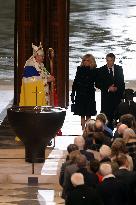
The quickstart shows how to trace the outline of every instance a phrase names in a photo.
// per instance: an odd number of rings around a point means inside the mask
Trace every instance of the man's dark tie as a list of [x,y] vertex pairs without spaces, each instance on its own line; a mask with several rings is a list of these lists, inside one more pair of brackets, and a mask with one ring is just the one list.
[[112,68],[109,68],[109,72],[111,77],[113,77],[113,73]]

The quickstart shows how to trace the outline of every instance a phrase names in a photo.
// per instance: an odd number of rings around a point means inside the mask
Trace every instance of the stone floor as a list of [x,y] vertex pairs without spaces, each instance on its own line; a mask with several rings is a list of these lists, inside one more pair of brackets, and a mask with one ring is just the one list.
[[[0,149],[0,205],[13,205],[11,204],[18,205],[33,205],[44,204],[48,205],[59,204],[64,204],[64,200],[60,197],[61,195],[61,188],[58,182],[59,171],[61,164],[64,160],[66,155],[66,151],[65,149],[68,144],[72,142],[75,136],[56,136],[56,147],[48,147],[45,152],[45,156],[46,158],[45,163],[37,163],[33,164],[25,162],[24,157],[25,153],[24,152],[24,146],[20,145],[18,147],[10,149],[8,148],[4,148]],[[59,144],[64,144],[65,140],[65,145],[63,150],[59,149],[58,150]],[[34,175],[32,173],[34,169]]]

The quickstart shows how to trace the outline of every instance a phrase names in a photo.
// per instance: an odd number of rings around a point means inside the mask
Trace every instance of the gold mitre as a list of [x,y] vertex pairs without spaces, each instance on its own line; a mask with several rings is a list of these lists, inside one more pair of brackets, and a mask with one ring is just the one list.
[[34,45],[32,42],[33,54],[33,56],[38,55],[36,54],[44,56],[44,52],[41,42],[40,43],[39,47]]

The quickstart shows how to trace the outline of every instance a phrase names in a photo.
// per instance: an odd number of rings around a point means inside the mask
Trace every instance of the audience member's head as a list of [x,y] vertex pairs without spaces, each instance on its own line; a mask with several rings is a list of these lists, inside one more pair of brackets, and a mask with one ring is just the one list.
[[78,148],[80,150],[84,149],[85,141],[85,140],[82,136],[78,136],[74,138],[74,143]]
[[102,132],[94,132],[93,137],[93,142],[94,144],[98,144],[98,145],[102,146],[102,145],[104,141],[104,133]]
[[89,167],[92,172],[97,173],[99,170],[100,164],[99,160],[96,159],[92,160],[91,160],[89,164],[91,166]]
[[78,146],[75,144],[69,144],[67,147],[68,154],[69,153],[71,153],[73,151],[78,150]]
[[85,168],[87,165],[87,159],[85,155],[81,154],[76,158],[76,163],[79,169],[80,168]]
[[100,169],[99,169],[102,176],[104,177],[108,175],[112,174],[112,168],[110,163],[104,163],[100,164]]
[[125,129],[125,130],[123,134],[123,138],[126,144],[127,142],[128,144],[129,140],[136,140],[136,135],[133,129],[129,128]]
[[125,90],[123,94],[123,98],[126,100],[124,101],[133,101],[134,94],[134,90],[132,89],[128,89],[130,88],[126,89]]
[[126,129],[129,127],[125,124],[120,124],[118,127],[118,131],[119,137],[123,137],[123,134],[125,130]]
[[121,138],[116,138],[113,142],[111,148],[111,154],[112,156],[116,156],[120,154],[118,153],[122,153],[126,154],[127,152],[127,150],[126,145],[123,139]]
[[135,117],[131,114],[125,114],[120,117],[120,122],[123,124],[125,124],[129,127],[127,128],[131,128],[135,130],[136,130],[136,122]]
[[116,130],[118,131],[119,126],[123,123],[119,122],[118,122],[116,126]]
[[87,138],[89,134],[94,132],[95,130],[94,126],[95,122],[96,121],[92,119],[88,119],[86,123],[86,125],[83,133],[83,137],[86,138]]
[[107,116],[103,113],[101,113],[96,116],[96,120],[101,120],[99,121],[103,122],[104,125],[107,124],[108,120],[107,121]]
[[111,148],[110,147],[106,145],[102,145],[100,149],[99,150],[100,155],[101,159],[108,158],[112,157],[111,156]]
[[71,163],[76,163],[77,158],[81,155],[80,151],[79,150],[75,150],[75,151],[70,152],[69,157],[69,161],[70,159]]
[[124,167],[129,168],[129,163],[128,159],[126,155],[122,153],[120,153],[114,160],[118,165],[120,167]]
[[73,151],[78,150],[78,149],[77,145],[73,144],[69,144],[67,147],[67,150],[68,154],[66,158],[66,161],[69,160],[69,154]]
[[79,173],[74,173],[73,175],[72,173],[71,180],[71,181],[74,187],[78,186],[79,185],[83,185],[84,183],[84,178],[83,174]]
[[95,121],[95,132],[103,132],[104,130],[104,126],[103,122],[98,119]]

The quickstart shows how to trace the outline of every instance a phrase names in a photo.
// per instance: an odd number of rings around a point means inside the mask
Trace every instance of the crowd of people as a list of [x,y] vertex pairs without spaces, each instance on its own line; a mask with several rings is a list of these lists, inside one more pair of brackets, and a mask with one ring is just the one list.
[[[125,90],[124,76],[122,67],[115,64],[115,56],[112,52],[106,55],[106,64],[98,69],[94,56],[90,54],[86,54],[82,59],[81,65],[77,67],[76,75],[72,87],[71,98],[72,104],[71,111],[76,115],[81,116],[82,135],[75,137],[73,144],[68,145],[67,150],[67,156],[65,161],[61,166],[59,178],[59,182],[62,187],[62,197],[65,201],[65,205],[91,205],[89,204],[98,205],[134,205],[136,200],[136,123],[135,116],[131,113],[127,113],[127,109],[125,107],[125,113],[117,115],[117,111],[122,101]],[[95,92],[96,88],[101,90],[101,112],[97,114],[95,98]],[[91,116],[95,116],[96,117],[92,119]]]
[[[91,205],[134,205],[136,200],[136,125],[135,116],[129,113],[124,113],[123,115],[119,116],[116,112],[121,102],[125,88],[123,70],[121,66],[115,64],[115,56],[112,52],[106,55],[106,63],[107,64],[98,69],[94,56],[90,54],[83,56],[81,64],[77,69],[76,75],[73,83],[71,95],[72,106],[71,108],[75,115],[81,116],[82,136],[75,136],[74,143],[67,146],[68,154],[64,163],[62,164],[59,177],[59,182],[62,187],[62,198],[64,198],[66,205]],[[27,106],[39,105],[39,106],[51,104],[51,92],[49,92],[50,83],[54,82],[54,78],[46,69],[43,63],[44,57],[44,53],[41,43],[38,47],[32,44],[33,54],[26,62],[23,74],[20,99],[20,105]],[[95,92],[96,88],[101,90],[101,113],[97,113],[95,98]],[[118,116],[119,120],[118,124],[115,125],[113,122],[117,117],[114,116]],[[96,116],[96,119],[91,119],[91,116]]]
[[96,119],[88,119],[83,132],[81,136],[76,136],[73,143],[68,145],[67,150],[68,153],[65,162],[63,162],[60,171],[59,182],[62,187],[62,197],[65,201],[65,205],[75,205],[76,203],[79,205],[91,205],[89,204],[98,205],[134,205],[136,200],[136,122],[134,116],[130,114],[125,114],[120,117],[118,125],[113,131],[106,126],[108,121],[104,113],[101,113],[96,116]]

